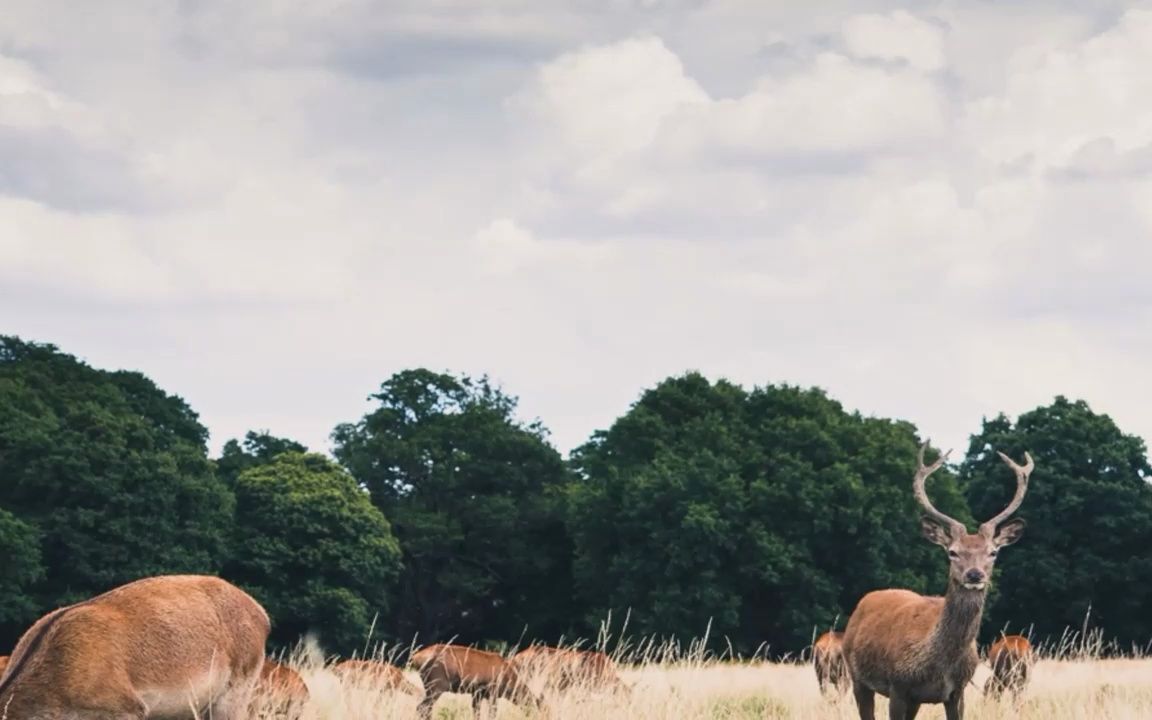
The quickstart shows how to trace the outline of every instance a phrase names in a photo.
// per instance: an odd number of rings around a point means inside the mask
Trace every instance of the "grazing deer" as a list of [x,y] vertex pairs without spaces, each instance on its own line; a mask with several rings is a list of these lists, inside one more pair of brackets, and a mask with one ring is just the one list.
[[1021,519],[1007,520],[1022,503],[1034,465],[1031,457],[1025,452],[1026,465],[1021,467],[1001,452],[999,456],[1016,474],[1016,493],[1006,509],[982,524],[976,534],[969,534],[963,524],[937,510],[928,499],[924,481],[946,461],[947,452],[930,466],[923,465],[926,443],[920,447],[913,485],[914,495],[926,513],[921,519],[923,536],[947,550],[950,566],[948,589],[945,597],[928,597],[905,589],[888,589],[869,592],[859,602],[848,622],[843,639],[843,650],[861,720],[874,720],[875,693],[889,697],[889,720],[913,720],[922,704],[944,704],[947,720],[960,720],[964,713],[964,692],[979,662],[975,641],[982,615],[988,585],[999,550],[1020,540],[1026,523]]
[[297,671],[287,665],[281,663],[268,656],[264,661],[257,686],[258,690],[253,700],[253,707],[271,707],[276,713],[289,714],[294,710],[302,708],[310,700],[310,693],[307,685]]
[[608,689],[614,692],[630,693],[630,689],[618,676],[614,661],[606,654],[599,651],[555,648],[541,645],[532,645],[513,656],[509,662],[527,676],[539,672],[546,678],[548,686],[562,692],[577,687],[591,689]]
[[843,632],[837,631],[829,631],[822,634],[813,644],[812,658],[821,693],[826,694],[830,690],[839,692],[845,689],[847,677],[847,671],[842,652]]
[[152,577],[132,582],[76,604],[54,610],[37,621],[19,640],[0,684],[0,710],[10,720],[137,720],[154,717],[187,718],[210,716],[215,720],[239,720],[244,717],[261,670],[270,623],[266,612],[251,596],[223,580],[209,576],[176,575]]
[[481,716],[482,702],[503,697],[517,704],[533,707],[546,716],[548,712],[542,702],[520,678],[515,668],[498,654],[458,645],[438,644],[424,648],[412,655],[410,662],[418,671],[424,686],[425,696],[417,710],[421,718],[428,718],[437,699],[446,692],[472,693],[473,709],[477,717]]
[[362,688],[382,688],[401,692],[417,697],[423,696],[424,692],[417,686],[406,678],[402,670],[394,665],[377,661],[352,659],[343,661],[333,667],[333,672],[341,678],[342,682],[346,682]]
[[1033,659],[1033,653],[1031,645],[1027,638],[1019,635],[1008,635],[997,640],[989,650],[988,659],[993,673],[985,683],[984,691],[986,696],[998,698],[1006,691],[1010,692],[1014,699],[1018,699],[1028,682]]

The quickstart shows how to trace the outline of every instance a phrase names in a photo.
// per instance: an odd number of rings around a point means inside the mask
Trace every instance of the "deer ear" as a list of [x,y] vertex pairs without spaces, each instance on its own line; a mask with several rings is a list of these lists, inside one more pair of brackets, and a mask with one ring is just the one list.
[[951,546],[952,540],[950,530],[928,515],[921,516],[921,528],[923,536],[932,543],[945,547]]
[[1022,537],[1026,524],[1022,518],[1016,518],[999,526],[993,540],[996,547],[1001,547],[1014,544]]

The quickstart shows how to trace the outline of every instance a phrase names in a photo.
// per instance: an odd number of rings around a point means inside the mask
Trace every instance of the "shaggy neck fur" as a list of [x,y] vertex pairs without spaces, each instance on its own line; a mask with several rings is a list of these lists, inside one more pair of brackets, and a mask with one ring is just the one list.
[[978,633],[987,590],[970,590],[950,581],[942,613],[934,629],[925,640],[924,655],[936,660],[948,659],[962,656],[970,652]]

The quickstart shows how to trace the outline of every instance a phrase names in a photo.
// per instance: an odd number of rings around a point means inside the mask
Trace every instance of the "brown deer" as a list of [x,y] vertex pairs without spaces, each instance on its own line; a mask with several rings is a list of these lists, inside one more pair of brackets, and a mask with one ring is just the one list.
[[480,718],[483,701],[503,697],[519,705],[532,707],[547,715],[547,711],[540,698],[522,681],[514,667],[498,654],[458,645],[438,644],[424,648],[412,655],[410,662],[418,671],[424,686],[425,696],[417,708],[420,717],[428,718],[437,699],[446,692],[472,693],[474,714]]
[[997,640],[991,647],[988,654],[988,659],[993,673],[985,683],[984,691],[986,696],[998,699],[1006,691],[1010,692],[1014,699],[1018,699],[1028,682],[1033,659],[1033,653],[1031,645],[1027,638],[1019,635],[1007,635]]
[[843,632],[837,631],[829,631],[822,634],[813,644],[812,659],[821,693],[825,694],[830,691],[841,692],[846,688],[847,672],[842,652]]
[[280,714],[289,714],[294,710],[302,708],[311,699],[307,684],[296,670],[268,656],[264,661],[257,686],[256,695],[253,699],[253,707],[269,708]]
[[1022,468],[1001,452],[1000,456],[1016,474],[1015,496],[1004,510],[979,526],[977,534],[969,534],[963,524],[937,510],[928,499],[924,481],[946,461],[947,452],[929,467],[924,465],[925,444],[920,447],[913,485],[914,495],[926,513],[921,520],[923,536],[947,550],[950,566],[948,589],[944,597],[929,597],[904,589],[888,589],[869,592],[859,601],[848,622],[843,639],[843,650],[861,720],[874,720],[875,692],[889,698],[889,720],[913,720],[922,704],[944,704],[946,720],[960,720],[964,714],[964,692],[979,662],[975,639],[979,628],[989,581],[999,549],[1019,541],[1025,526],[1023,519],[1007,519],[1022,503],[1034,465],[1031,457],[1025,452],[1026,464]]
[[606,654],[599,651],[557,648],[540,645],[532,645],[513,656],[509,662],[525,675],[542,674],[546,679],[548,686],[559,691],[565,691],[573,688],[600,689],[629,693],[631,689],[619,678],[614,661]]
[[333,667],[333,672],[345,682],[364,688],[381,688],[389,690],[398,691],[417,697],[423,696],[423,690],[407,679],[401,669],[393,665],[383,662],[368,660],[351,659],[340,662]]
[[152,577],[132,582],[76,604],[54,610],[37,621],[19,640],[0,685],[0,710],[10,720],[137,720],[154,717],[189,718],[207,713],[215,720],[238,720],[244,717],[262,666],[270,622],[265,610],[247,593],[217,577],[175,575]]

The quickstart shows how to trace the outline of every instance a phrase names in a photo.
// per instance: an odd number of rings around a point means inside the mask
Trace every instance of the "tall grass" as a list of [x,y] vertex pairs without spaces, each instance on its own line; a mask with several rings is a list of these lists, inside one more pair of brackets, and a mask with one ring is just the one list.
[[[805,660],[769,662],[758,653],[747,659],[730,652],[708,653],[705,639],[684,645],[651,639],[634,642],[619,641],[613,655],[620,664],[620,677],[633,689],[629,695],[616,695],[587,686],[561,693],[548,689],[542,677],[529,677],[529,685],[542,693],[554,720],[768,720],[773,719],[854,720],[858,718],[850,693],[831,700],[820,695],[811,663]],[[1036,649],[1038,658],[1030,683],[1018,704],[1007,697],[1000,701],[986,700],[980,691],[991,670],[982,663],[966,692],[966,718],[974,720],[1026,719],[1045,720],[1130,720],[1152,718],[1152,661],[1138,651],[1115,658],[1118,649],[1105,643],[1101,634],[1084,628]],[[343,686],[313,643],[304,643],[286,661],[298,669],[310,688],[311,699],[296,716],[302,720],[412,720],[419,698],[375,688]],[[469,696],[445,695],[436,705],[433,718],[469,720],[473,717]],[[508,720],[535,717],[531,712],[501,700],[487,712],[489,719]],[[392,661],[408,657],[409,647],[375,647],[371,654]],[[272,720],[271,698],[259,698],[251,720]],[[940,704],[923,707],[918,718],[931,720],[945,717]],[[584,649],[607,646],[605,637],[591,643],[573,642],[565,645]],[[886,701],[878,697],[877,718],[887,718]],[[407,670],[408,677],[419,687],[419,675]]]

